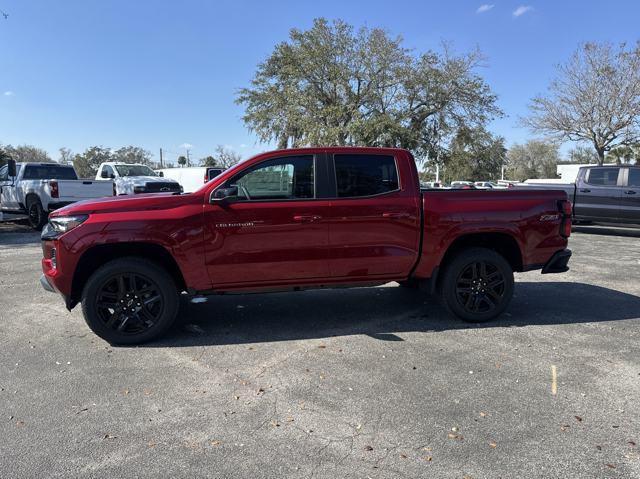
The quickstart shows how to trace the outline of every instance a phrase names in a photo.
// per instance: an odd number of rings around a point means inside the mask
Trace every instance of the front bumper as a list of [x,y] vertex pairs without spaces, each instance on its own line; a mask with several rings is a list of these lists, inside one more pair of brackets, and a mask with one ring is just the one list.
[[50,284],[48,279],[45,274],[42,274],[40,278],[40,283],[44,290],[54,293],[56,292],[52,285]]
[[555,253],[544,266],[541,272],[542,274],[557,273],[561,273],[565,272],[569,270],[568,263],[571,257],[572,253],[570,249],[564,249]]

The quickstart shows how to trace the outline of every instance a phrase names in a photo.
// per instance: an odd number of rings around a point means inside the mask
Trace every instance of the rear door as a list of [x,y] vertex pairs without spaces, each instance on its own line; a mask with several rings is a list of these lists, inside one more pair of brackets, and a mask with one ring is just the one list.
[[328,233],[327,218],[329,202],[318,194],[318,165],[323,155],[309,155],[286,156],[265,160],[240,172],[218,188],[237,188],[237,195],[224,203],[206,204],[204,214],[206,234],[206,266],[214,288],[235,287],[293,283],[303,281],[314,282],[329,278],[328,257]]
[[332,277],[336,279],[365,280],[377,277],[408,275],[417,258],[420,229],[420,205],[414,189],[409,183],[410,178],[400,178],[398,160],[390,154],[330,154],[328,165],[332,171],[329,176],[336,178],[330,210],[329,235],[329,261]]
[[625,173],[624,184],[625,185],[622,189],[620,214],[622,221],[631,223],[640,224],[640,167],[623,168]]
[[599,221],[615,222],[620,220],[620,207],[622,192],[622,168],[613,166],[611,167],[597,167],[589,168],[585,175],[583,180],[577,185],[576,194],[576,199],[574,207],[574,213],[578,218]]

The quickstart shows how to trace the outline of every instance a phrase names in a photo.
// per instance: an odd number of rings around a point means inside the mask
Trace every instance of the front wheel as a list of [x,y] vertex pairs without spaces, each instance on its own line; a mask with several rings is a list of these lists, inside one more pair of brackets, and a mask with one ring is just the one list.
[[179,303],[178,291],[174,281],[165,269],[152,262],[139,258],[130,257],[116,260],[107,263],[95,271],[89,279],[82,293],[82,309],[85,321],[94,333],[112,344],[140,344],[154,339],[165,333],[173,323],[177,314]]
[[483,322],[491,320],[502,313],[508,306],[513,295],[514,284],[513,271],[510,265],[503,256],[492,250],[484,248],[470,248],[459,253],[445,266],[440,286],[441,297],[446,308],[452,313],[463,320],[469,322]]

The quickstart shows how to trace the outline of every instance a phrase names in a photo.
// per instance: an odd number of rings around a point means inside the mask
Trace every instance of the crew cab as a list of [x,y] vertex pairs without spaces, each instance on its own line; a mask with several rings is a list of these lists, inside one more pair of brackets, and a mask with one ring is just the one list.
[[46,224],[48,214],[52,211],[77,201],[114,195],[113,182],[107,181],[79,180],[73,166],[54,163],[37,163],[33,162],[19,163],[11,160],[0,169],[0,206],[4,217],[11,219],[12,216],[27,214],[30,225],[38,231]]
[[615,165],[597,166],[580,167],[575,183],[533,183],[521,184],[517,186],[538,189],[561,189],[566,192],[573,206],[573,214],[575,222],[627,223],[640,225],[640,165]]
[[540,270],[544,273],[565,272],[571,252],[566,248],[571,229],[570,205],[563,191],[420,190],[417,167],[410,152],[400,149],[330,147],[282,150],[261,154],[231,168],[191,194],[136,195],[74,204],[53,213],[43,233],[42,287],[61,294],[69,310],[80,302],[86,323],[97,335],[114,344],[140,343],[158,337],[170,327],[177,315],[180,292],[193,296],[351,286],[379,285],[392,281],[427,292],[437,292],[448,310],[463,320],[477,322],[490,320],[505,311],[514,291],[514,271]]
[[166,179],[157,174],[148,166],[141,164],[130,164],[114,162],[105,162],[100,165],[97,171],[96,179],[109,179],[114,180],[116,195],[127,195],[144,193],[167,192],[182,192],[182,188],[178,182],[172,179]]

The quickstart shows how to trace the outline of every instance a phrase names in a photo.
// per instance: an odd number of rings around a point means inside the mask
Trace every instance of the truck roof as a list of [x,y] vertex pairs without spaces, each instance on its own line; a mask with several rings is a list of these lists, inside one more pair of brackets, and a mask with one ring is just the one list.
[[15,164],[18,165],[30,165],[47,166],[51,166],[64,167],[73,168],[73,165],[67,164],[62,164],[55,162],[19,162]]

